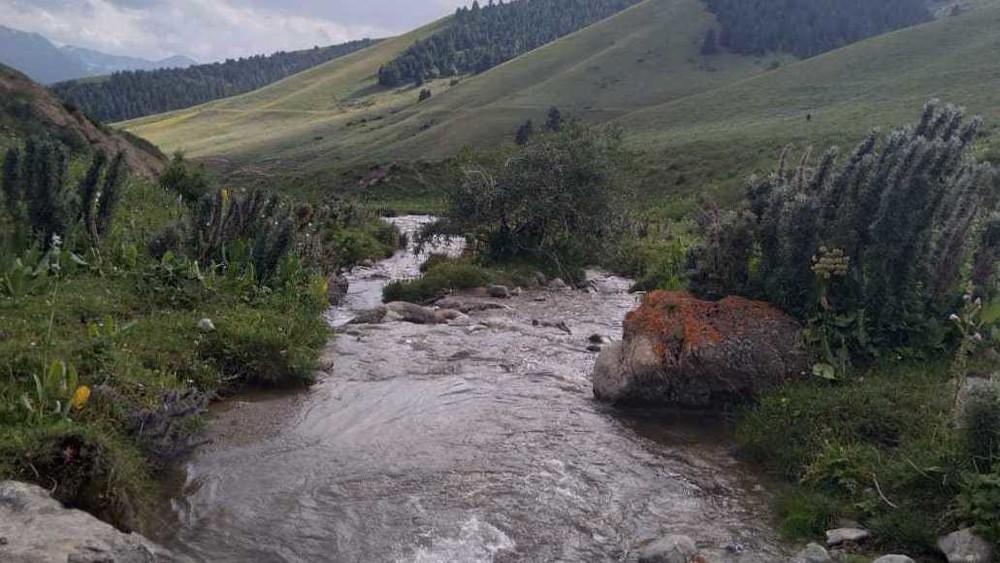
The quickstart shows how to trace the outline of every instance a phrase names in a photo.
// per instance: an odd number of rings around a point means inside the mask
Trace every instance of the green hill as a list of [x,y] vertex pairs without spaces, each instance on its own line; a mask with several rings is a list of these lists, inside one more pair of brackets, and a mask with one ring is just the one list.
[[990,0],[960,14],[869,39],[801,62],[786,56],[700,55],[702,39],[715,20],[699,0],[647,0],[612,17],[478,75],[458,81],[428,81],[434,97],[419,103],[415,88],[384,90],[376,86],[377,69],[419,38],[448,23],[444,20],[249,94],[177,112],[126,123],[125,127],[169,150],[183,149],[193,157],[212,158],[244,176],[272,179],[279,174],[319,185],[330,182],[331,171],[373,162],[440,159],[452,155],[467,145],[481,146],[512,139],[517,127],[529,117],[539,124],[551,105],[567,115],[625,126],[631,144],[646,155],[649,190],[664,196],[688,196],[709,188],[727,200],[737,193],[746,173],[771,167],[781,147],[790,142],[825,144],[851,142],[874,125],[890,126],[911,120],[930,96],[961,104],[1000,124],[1000,71],[992,61],[1000,45],[1000,3]]
[[310,174],[344,163],[381,158],[417,159],[448,156],[466,144],[496,141],[513,135],[519,123],[530,117],[541,118],[553,104],[568,114],[603,120],[718,86],[732,80],[761,72],[772,61],[724,54],[706,62],[697,55],[701,39],[713,19],[699,0],[647,0],[608,19],[453,86],[448,79],[427,82],[435,96],[419,104],[415,88],[387,90],[377,87],[377,69],[420,38],[448,23],[444,20],[249,94],[185,110],[125,123],[126,128],[153,140],[167,151],[182,149],[194,157],[223,157],[236,165],[253,163],[258,170],[276,164]]

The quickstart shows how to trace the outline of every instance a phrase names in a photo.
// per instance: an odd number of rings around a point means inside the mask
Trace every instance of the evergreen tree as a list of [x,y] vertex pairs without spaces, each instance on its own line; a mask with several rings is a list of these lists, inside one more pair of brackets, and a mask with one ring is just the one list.
[[608,17],[638,2],[640,0],[517,0],[509,3],[490,3],[484,7],[475,2],[471,8],[460,8],[456,10],[453,22],[445,29],[425,39],[418,41],[397,57],[380,68],[378,74],[380,84],[387,87],[395,87],[412,82],[418,84],[424,78],[453,76],[457,74],[483,72],[499,64]]
[[554,106],[549,109],[545,126],[545,129],[550,132],[557,132],[561,130],[562,126],[562,121],[563,119],[560,110]]
[[718,53],[718,47],[717,43],[716,32],[714,28],[710,28],[706,33],[701,49],[701,55],[706,56],[711,56]]
[[532,120],[528,119],[525,123],[521,125],[516,134],[515,139],[516,144],[520,146],[525,146],[534,134],[534,128]]
[[103,151],[97,151],[94,156],[87,173],[80,181],[77,190],[80,208],[80,217],[86,230],[92,241],[96,241],[98,237],[98,227],[96,219],[97,200],[99,195],[98,186],[101,174],[108,159]]
[[83,79],[54,84],[51,89],[61,99],[78,107],[88,114],[104,121],[120,121],[192,106],[213,100],[251,91],[334,59],[373,45],[375,41],[365,39],[340,45],[293,52],[278,52],[268,56],[261,55],[184,68],[117,72],[101,80]]
[[[760,55],[770,51],[788,52],[801,57],[808,57],[858,41],[865,38],[928,21],[933,18],[924,0],[785,0],[781,2],[770,0],[705,0],[709,8],[716,16],[721,28],[719,44],[738,53]],[[706,48],[710,48],[707,36],[701,52],[707,55]]]
[[419,94],[418,101],[421,102],[431,98],[432,97],[432,93],[430,89],[422,89]]
[[11,146],[6,153],[3,166],[2,181],[2,185],[4,192],[4,202],[8,212],[11,217],[15,222],[19,219],[20,213],[20,207],[23,196],[22,176],[21,175],[22,166],[19,151],[15,148]]
[[105,176],[97,209],[97,232],[101,237],[110,231],[113,213],[120,201],[127,173],[127,169],[123,153],[119,152],[112,162]]

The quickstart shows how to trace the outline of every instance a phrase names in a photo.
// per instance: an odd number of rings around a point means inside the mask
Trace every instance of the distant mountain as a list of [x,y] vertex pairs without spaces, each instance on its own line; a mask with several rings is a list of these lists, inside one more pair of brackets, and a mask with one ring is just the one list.
[[113,55],[90,49],[69,45],[65,45],[60,50],[64,53],[81,61],[91,76],[105,75],[120,71],[135,70],[154,70],[164,68],[185,68],[197,64],[195,60],[185,56],[179,55],[160,60],[153,61],[136,57]]
[[47,39],[39,34],[25,32],[0,26],[0,62],[21,71],[39,83],[51,83],[90,75],[84,64],[76,58],[60,50]]
[[80,78],[110,74],[117,71],[136,70],[151,70],[163,68],[184,68],[198,63],[192,59],[182,56],[176,56],[158,61],[152,61],[135,57],[111,55],[95,50],[73,46],[56,47],[53,43],[42,35],[0,26],[0,62],[20,71],[36,81],[45,84]]

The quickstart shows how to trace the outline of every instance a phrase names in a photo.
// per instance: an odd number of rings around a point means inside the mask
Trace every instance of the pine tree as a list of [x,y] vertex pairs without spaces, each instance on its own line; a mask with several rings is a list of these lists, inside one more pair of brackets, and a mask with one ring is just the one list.
[[712,56],[718,53],[718,48],[716,36],[716,32],[714,28],[710,28],[706,33],[701,49],[701,55],[706,56]]
[[528,119],[518,130],[515,137],[515,141],[517,145],[522,146],[526,145],[534,134],[534,128],[532,120]]
[[110,231],[114,211],[120,201],[124,184],[126,179],[127,171],[123,153],[119,152],[112,162],[105,176],[97,209],[97,234],[103,236]]
[[92,242],[96,242],[98,235],[98,228],[95,214],[99,192],[98,185],[102,171],[108,159],[103,151],[97,151],[92,159],[91,164],[86,174],[81,180],[77,188],[80,208],[80,218]]
[[554,106],[549,109],[545,126],[546,131],[557,132],[561,130],[562,126],[562,117],[561,113],[557,107]]
[[4,160],[2,178],[2,186],[4,193],[4,202],[9,215],[16,223],[20,216],[20,207],[23,196],[22,175],[22,165],[19,151],[15,147],[10,147],[7,152]]

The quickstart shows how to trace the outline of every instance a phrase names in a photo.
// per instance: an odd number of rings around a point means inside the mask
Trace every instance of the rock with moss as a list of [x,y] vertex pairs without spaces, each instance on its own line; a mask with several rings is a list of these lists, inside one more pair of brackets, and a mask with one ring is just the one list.
[[801,328],[796,321],[768,304],[737,297],[728,297],[717,302],[699,300],[687,293],[659,291],[648,295],[641,306],[625,317],[622,342],[604,348],[596,363],[593,378],[594,394],[598,399],[613,403],[640,403],[695,407],[704,407],[748,399],[783,382],[804,377],[810,367],[809,355],[802,342]]
[[80,510],[68,509],[52,498],[48,491],[38,486],[12,481],[2,481],[0,485],[0,540],[0,561],[39,562],[70,561],[79,563],[98,562],[137,563],[186,561],[135,533],[126,534]]
[[663,537],[646,545],[640,550],[638,559],[640,563],[689,563],[697,555],[698,551],[696,544],[692,539],[686,536],[673,534]]
[[833,559],[825,548],[815,543],[811,543],[795,555],[790,561],[790,563],[833,563]]
[[338,306],[342,304],[348,293],[349,287],[349,281],[347,277],[341,274],[337,274],[329,277],[327,281],[327,295],[329,303],[333,306]]
[[949,563],[992,563],[993,559],[993,548],[990,543],[978,535],[970,528],[965,528],[939,538],[937,544],[938,548],[945,556]]
[[399,320],[416,324],[437,324],[438,320],[433,309],[421,306],[413,303],[401,301],[387,303],[386,306],[388,313],[386,319]]

